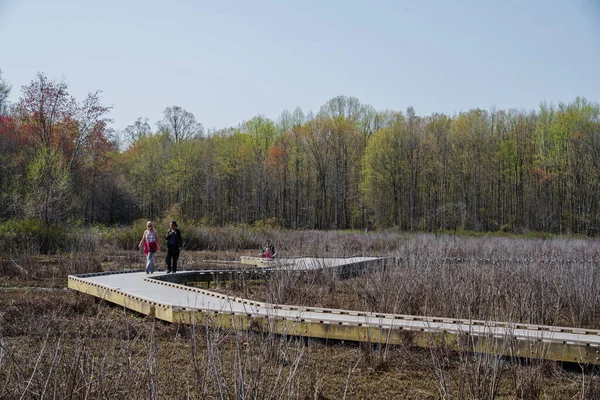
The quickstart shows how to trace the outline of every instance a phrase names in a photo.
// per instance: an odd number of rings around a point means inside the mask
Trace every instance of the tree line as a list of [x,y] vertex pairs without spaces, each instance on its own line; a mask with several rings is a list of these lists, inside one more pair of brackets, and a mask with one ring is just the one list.
[[471,110],[452,115],[437,113],[420,117],[410,106],[406,111],[377,110],[353,97],[339,96],[327,101],[316,114],[298,109],[283,112],[275,121],[260,115],[231,128],[206,131],[191,113],[177,106],[168,106],[154,130],[147,118],[139,118],[120,133],[110,129],[110,108],[102,105],[100,91],[90,93],[81,103],[71,96],[64,82],[53,82],[40,72],[30,84],[23,87],[17,103],[6,104],[10,86],[0,77],[0,219],[35,218],[49,226],[67,220],[89,223],[122,224],[138,219],[171,216],[206,224],[268,224],[294,229],[365,229],[394,227],[406,231],[535,231],[597,235],[600,228],[600,104],[581,98],[556,105],[544,103],[536,110]]

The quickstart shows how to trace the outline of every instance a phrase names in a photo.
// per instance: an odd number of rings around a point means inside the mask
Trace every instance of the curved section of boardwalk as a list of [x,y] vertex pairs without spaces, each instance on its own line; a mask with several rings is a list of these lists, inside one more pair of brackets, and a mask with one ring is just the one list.
[[171,322],[202,324],[234,329],[250,329],[282,334],[328,339],[425,346],[444,344],[463,351],[493,353],[512,356],[542,358],[560,361],[600,364],[600,331],[596,330],[472,320],[414,316],[271,304],[223,295],[207,290],[185,286],[179,283],[190,281],[210,281],[242,274],[255,275],[265,274],[281,269],[296,271],[311,269],[334,268],[343,273],[381,262],[377,257],[356,258],[298,259],[278,260],[277,264],[257,262],[262,268],[239,270],[186,271],[175,274],[156,273],[148,275],[137,271],[75,275],[69,276],[69,288],[95,296],[138,312]]

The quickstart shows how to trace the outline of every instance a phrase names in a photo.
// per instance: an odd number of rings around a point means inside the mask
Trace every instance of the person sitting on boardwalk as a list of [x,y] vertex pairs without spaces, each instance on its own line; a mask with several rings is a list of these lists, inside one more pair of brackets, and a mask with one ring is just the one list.
[[276,252],[275,245],[271,244],[270,240],[267,240],[264,245],[262,249],[262,251],[259,255],[260,259],[261,258],[271,259],[276,257]]
[[156,233],[153,229],[152,221],[147,221],[147,228],[144,232],[141,240],[137,248],[143,247],[144,254],[147,256],[146,270],[146,274],[155,272],[154,263],[153,259],[154,255],[158,250],[160,244]]

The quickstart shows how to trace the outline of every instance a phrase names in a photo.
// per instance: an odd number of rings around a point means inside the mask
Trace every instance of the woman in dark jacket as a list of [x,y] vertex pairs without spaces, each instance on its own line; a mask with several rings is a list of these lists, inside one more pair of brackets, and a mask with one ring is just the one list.
[[177,227],[176,221],[172,221],[170,225],[170,229],[166,232],[165,238],[167,245],[167,253],[166,257],[167,273],[175,273],[177,270],[177,263],[179,256],[180,250],[183,244],[181,232]]

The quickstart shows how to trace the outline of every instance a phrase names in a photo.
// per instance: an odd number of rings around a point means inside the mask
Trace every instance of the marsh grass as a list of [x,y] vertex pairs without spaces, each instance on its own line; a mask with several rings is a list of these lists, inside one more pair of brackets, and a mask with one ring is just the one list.
[[[460,350],[437,342],[428,349],[397,346],[316,341],[261,332],[233,331],[207,325],[168,324],[67,290],[38,290],[34,288],[65,287],[67,274],[132,268],[143,263],[141,254],[104,238],[103,234],[93,231],[71,246],[79,250],[47,256],[32,247],[1,261],[0,286],[18,287],[22,290],[0,290],[0,398],[121,398],[125,399],[172,398],[274,399],[353,398],[467,399],[476,398],[597,398],[600,392],[597,376],[588,369],[569,371],[552,362],[513,360],[476,352],[474,344],[466,341]],[[332,271],[300,274],[281,271],[264,280],[232,284],[220,282],[220,290],[269,302],[409,314],[511,321],[598,328],[600,244],[593,240],[402,235],[394,233],[248,231],[216,230],[196,234],[188,227],[191,237],[199,237],[198,246],[219,250],[182,253],[187,266],[194,268],[210,259],[237,259],[241,254],[253,255],[266,236],[275,241],[280,254],[288,256],[337,256],[380,255],[389,257],[384,263],[347,279]]]

